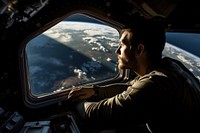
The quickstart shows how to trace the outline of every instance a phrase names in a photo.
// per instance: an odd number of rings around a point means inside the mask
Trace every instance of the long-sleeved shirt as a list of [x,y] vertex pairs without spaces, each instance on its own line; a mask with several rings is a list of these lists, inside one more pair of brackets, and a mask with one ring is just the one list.
[[[165,133],[185,132],[192,133],[200,128],[200,83],[191,72],[187,69],[179,62],[170,58],[166,57],[162,59],[162,60],[159,66],[154,69],[149,73],[141,77],[137,77],[128,84],[120,84],[117,88],[116,85],[112,85],[105,87],[98,87],[99,96],[103,97],[104,99],[97,102],[83,102],[78,105],[84,108],[79,108],[79,111],[86,121],[87,122],[94,125],[98,125],[101,127],[113,127],[113,128],[125,125],[135,125],[145,123],[147,123],[153,133]],[[116,88],[117,93],[113,93]]]

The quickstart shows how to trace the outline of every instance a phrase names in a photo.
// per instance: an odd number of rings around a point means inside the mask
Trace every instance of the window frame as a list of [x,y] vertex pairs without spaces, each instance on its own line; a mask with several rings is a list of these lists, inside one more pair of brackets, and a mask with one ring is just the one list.
[[[79,13],[85,15],[103,23],[110,27],[114,28],[119,32],[123,25],[112,21],[104,21],[107,19],[102,16],[99,16],[90,12],[80,11],[74,11],[76,12],[71,12],[66,15],[55,20],[54,20],[38,30],[26,37],[22,43],[19,51],[20,59],[20,71],[22,80],[22,90],[24,102],[26,106],[33,108],[37,108],[60,102],[65,101],[69,92],[69,89],[58,92],[46,94],[39,96],[32,95],[31,91],[31,87],[29,82],[30,80],[29,70],[26,52],[26,47],[29,41],[35,37],[41,34],[52,27],[65,19],[70,16],[74,14]],[[92,83],[92,84],[96,84],[101,85],[108,84],[116,82],[123,82],[127,80],[129,75],[129,74],[128,70],[119,70],[119,73],[114,77],[110,79],[105,80]]]

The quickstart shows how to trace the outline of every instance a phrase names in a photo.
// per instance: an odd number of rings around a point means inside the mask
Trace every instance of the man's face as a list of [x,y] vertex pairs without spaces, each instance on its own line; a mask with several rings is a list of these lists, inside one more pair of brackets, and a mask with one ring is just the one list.
[[118,63],[119,61],[118,67],[121,69],[131,68],[132,69],[136,69],[137,65],[137,61],[135,57],[135,51],[131,44],[130,39],[130,38],[132,35],[132,34],[128,32],[124,32],[121,37],[119,42],[119,46],[116,51],[116,53],[118,56]]

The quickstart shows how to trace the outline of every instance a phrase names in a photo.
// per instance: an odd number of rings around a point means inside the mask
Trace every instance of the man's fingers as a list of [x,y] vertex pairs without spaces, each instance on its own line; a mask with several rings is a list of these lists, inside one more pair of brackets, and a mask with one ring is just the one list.
[[69,92],[68,97],[68,99],[74,101],[75,100],[79,100],[86,99],[91,96],[90,93],[91,88],[90,88],[76,87],[78,88],[74,88]]
[[80,92],[80,88],[74,88],[69,92],[68,97],[71,97],[72,95],[76,95],[76,93],[80,93],[79,90]]
[[82,100],[82,99],[84,96],[84,94],[78,93],[80,94],[72,95],[68,95],[68,100],[74,101],[81,100]]

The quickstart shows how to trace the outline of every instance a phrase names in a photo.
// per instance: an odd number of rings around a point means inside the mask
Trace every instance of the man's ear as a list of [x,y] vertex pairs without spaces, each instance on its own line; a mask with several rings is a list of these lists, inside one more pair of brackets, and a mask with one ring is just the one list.
[[145,51],[145,46],[143,44],[139,44],[137,47],[136,54],[139,55],[143,54]]

